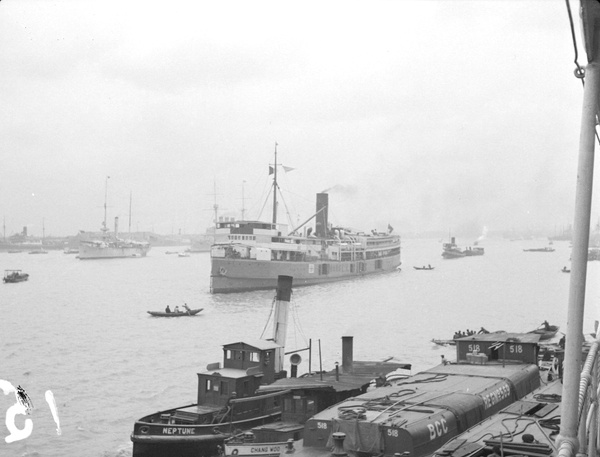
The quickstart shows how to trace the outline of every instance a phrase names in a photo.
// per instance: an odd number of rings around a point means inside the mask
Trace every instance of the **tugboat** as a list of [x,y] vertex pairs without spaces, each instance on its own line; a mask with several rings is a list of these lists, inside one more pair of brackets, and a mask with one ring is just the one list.
[[442,257],[447,259],[458,258],[469,256],[479,256],[484,254],[484,248],[480,247],[467,247],[466,249],[462,249],[457,246],[455,242],[455,237],[451,237],[450,242],[443,244],[443,248]]

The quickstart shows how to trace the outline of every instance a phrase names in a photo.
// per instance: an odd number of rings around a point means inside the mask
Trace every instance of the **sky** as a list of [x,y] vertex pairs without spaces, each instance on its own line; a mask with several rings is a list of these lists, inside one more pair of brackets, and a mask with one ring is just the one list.
[[[214,204],[220,216],[271,220],[269,165],[275,161],[293,170],[277,169],[282,194],[277,219],[295,226],[314,214],[316,193],[329,190],[329,222],[361,230],[385,229],[389,223],[399,233],[525,230],[558,231],[572,224],[583,91],[581,81],[573,76],[575,54],[565,0],[279,1],[170,1],[4,0],[0,2],[0,210],[7,237],[27,226],[30,235],[65,236],[101,228],[106,194],[108,225],[118,216],[122,230],[143,231],[162,234],[201,233],[214,222]],[[571,0],[580,65],[587,64],[581,41],[577,1]],[[596,221],[599,214],[595,201],[591,220]]]

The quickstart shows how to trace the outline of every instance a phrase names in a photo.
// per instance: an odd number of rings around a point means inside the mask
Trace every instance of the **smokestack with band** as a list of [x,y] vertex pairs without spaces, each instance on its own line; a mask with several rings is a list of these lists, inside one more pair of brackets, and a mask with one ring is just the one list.
[[315,235],[320,238],[327,238],[328,222],[328,193],[318,193],[316,203],[316,210],[318,213],[316,217],[315,228]]
[[275,371],[278,372],[284,369],[284,357],[287,332],[287,327],[289,307],[289,303],[291,298],[293,278],[291,276],[279,275],[278,278],[276,294],[277,306],[275,307],[274,322],[273,341],[281,347],[276,350]]
[[342,369],[344,373],[348,373],[352,372],[353,364],[353,336],[342,336]]

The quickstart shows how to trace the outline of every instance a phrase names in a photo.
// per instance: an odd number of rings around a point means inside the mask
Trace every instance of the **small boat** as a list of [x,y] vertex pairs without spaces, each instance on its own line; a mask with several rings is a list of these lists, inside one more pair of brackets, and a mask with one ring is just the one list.
[[554,252],[555,250],[554,248],[550,247],[545,247],[541,248],[537,248],[523,249],[524,252]]
[[491,332],[483,327],[481,327],[479,331],[469,330],[464,332],[460,331],[454,333],[453,339],[432,339],[431,342],[441,346],[452,346],[456,345],[456,341],[462,338],[471,337],[475,335],[492,333],[497,334],[501,334],[506,332],[502,331],[503,330]]
[[20,253],[23,251],[21,250],[9,250],[8,252],[9,254]]
[[191,309],[188,311],[185,310],[176,312],[174,311],[169,312],[163,311],[147,311],[151,316],[160,317],[174,317],[189,316],[193,316],[197,314],[203,310],[203,307],[198,309]]
[[416,270],[432,270],[436,267],[433,267],[430,265],[426,266],[424,266],[420,267],[414,266],[412,267]]
[[42,248],[38,249],[37,249],[30,251],[29,250],[29,254],[48,254],[48,251]]
[[437,345],[442,346],[451,346],[456,345],[456,340],[450,340],[436,339],[432,339],[431,342]]
[[465,252],[465,256],[475,256],[484,255],[484,251],[485,252],[483,247],[468,247],[463,251]]
[[[293,449],[293,444],[288,445],[288,442],[276,442],[258,443],[254,442],[254,435],[252,432],[248,432],[237,440],[224,441],[224,456],[227,457],[231,456],[246,457],[279,457],[285,455],[285,451],[288,449]],[[292,443],[295,440],[291,439]]]
[[3,280],[6,283],[14,283],[26,281],[28,280],[29,274],[25,273],[24,272],[23,274],[21,270],[5,270],[5,274]]
[[556,335],[560,327],[555,325],[551,325],[546,321],[540,325],[541,326],[527,333],[534,333],[540,335],[540,340],[545,340],[550,339]]
[[78,254],[79,252],[79,250],[74,248],[65,248],[63,251],[64,254]]

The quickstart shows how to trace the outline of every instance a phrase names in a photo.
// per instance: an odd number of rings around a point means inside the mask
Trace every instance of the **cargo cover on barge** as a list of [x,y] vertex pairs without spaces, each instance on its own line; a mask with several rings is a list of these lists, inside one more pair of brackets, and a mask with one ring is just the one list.
[[535,390],[540,386],[540,372],[537,365],[539,335],[499,332],[467,336],[456,341],[457,361],[453,363],[446,362],[393,384],[342,402],[317,414],[306,422],[303,441],[296,443],[295,456],[320,456],[344,454],[363,457],[409,453],[410,457],[423,457],[431,454],[452,438]]

